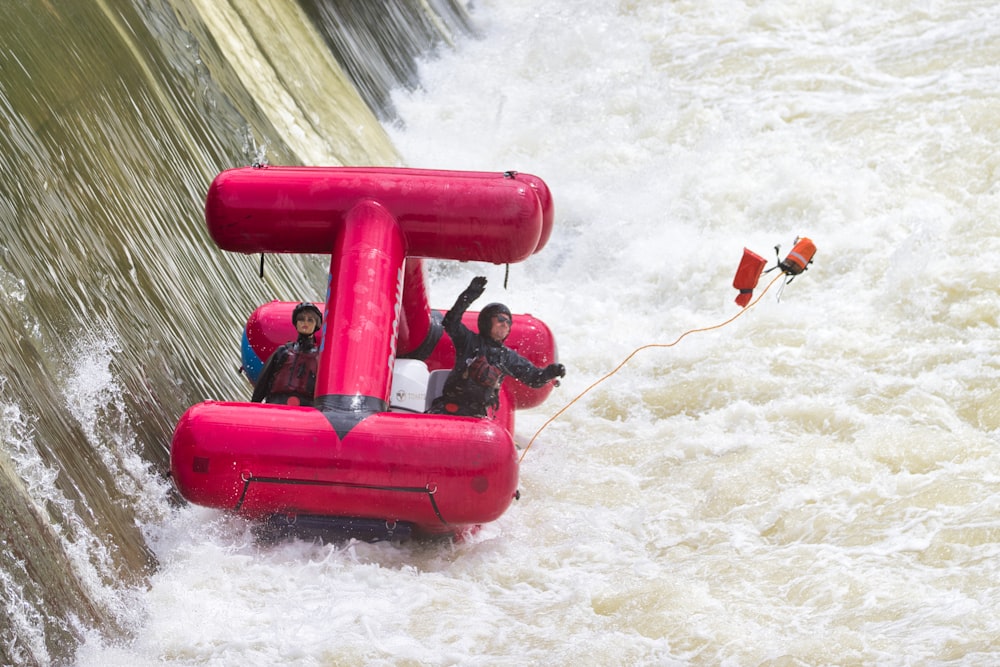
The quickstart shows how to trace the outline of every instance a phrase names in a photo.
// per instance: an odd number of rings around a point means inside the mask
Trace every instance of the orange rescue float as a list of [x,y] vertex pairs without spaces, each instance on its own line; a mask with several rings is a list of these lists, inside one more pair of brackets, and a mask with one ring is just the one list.
[[808,266],[812,261],[816,251],[815,245],[808,237],[798,237],[794,246],[784,260],[780,262],[778,266],[786,275],[795,276],[806,270]]

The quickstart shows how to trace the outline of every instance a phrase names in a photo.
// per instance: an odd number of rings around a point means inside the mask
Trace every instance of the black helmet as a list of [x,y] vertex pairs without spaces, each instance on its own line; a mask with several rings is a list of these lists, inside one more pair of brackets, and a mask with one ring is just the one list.
[[322,313],[318,307],[311,303],[307,302],[301,302],[293,310],[291,320],[294,327],[300,314],[305,311],[311,311],[318,319],[317,329],[322,325],[323,317]]
[[511,325],[513,321],[511,312],[507,306],[501,303],[494,302],[485,306],[479,314],[477,322],[480,335],[489,337],[492,327],[492,318],[499,314],[506,314],[511,320]]

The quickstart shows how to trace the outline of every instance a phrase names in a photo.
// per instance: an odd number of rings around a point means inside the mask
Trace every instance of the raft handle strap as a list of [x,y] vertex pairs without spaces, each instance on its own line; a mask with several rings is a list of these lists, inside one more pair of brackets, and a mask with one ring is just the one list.
[[252,475],[248,474],[245,474],[241,476],[244,483],[242,492],[236,505],[233,511],[239,511],[241,508],[244,502],[249,489],[250,484],[253,479]]
[[286,479],[270,477],[254,477],[249,473],[245,473],[241,477],[244,482],[243,490],[233,511],[239,511],[245,500],[251,482],[255,481],[263,483],[269,483],[312,486],[335,486],[371,490],[392,491],[406,493],[421,493],[426,494],[434,512],[443,525],[449,525],[443,517],[434,497],[437,491],[437,487],[426,486],[422,487],[407,487],[361,484],[345,482],[330,482],[315,480],[306,480]]

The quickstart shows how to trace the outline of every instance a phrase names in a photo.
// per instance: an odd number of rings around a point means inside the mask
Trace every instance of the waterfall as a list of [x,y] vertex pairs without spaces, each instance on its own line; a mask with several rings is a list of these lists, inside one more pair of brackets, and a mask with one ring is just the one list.
[[62,664],[70,661],[83,632],[96,628],[110,637],[125,636],[136,596],[157,566],[145,534],[175,503],[167,477],[169,440],[175,421],[187,406],[208,398],[230,400],[248,397],[250,387],[237,371],[240,328],[255,305],[273,299],[320,298],[326,266],[315,257],[272,257],[259,278],[257,259],[220,253],[208,238],[203,221],[204,194],[220,170],[264,160],[277,164],[398,164],[399,158],[378,120],[392,118],[388,89],[417,85],[414,61],[472,30],[462,7],[451,2],[388,2],[384,14],[350,10],[354,3],[187,0],[104,0],[93,3],[12,3],[5,8],[0,55],[0,106],[3,177],[0,181],[0,404],[3,447],[0,451],[0,605],[0,664]]

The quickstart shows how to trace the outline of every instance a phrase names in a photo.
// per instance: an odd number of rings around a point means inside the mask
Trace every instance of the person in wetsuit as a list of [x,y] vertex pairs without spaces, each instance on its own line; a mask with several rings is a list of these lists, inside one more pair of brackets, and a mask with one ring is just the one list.
[[487,278],[479,276],[473,279],[443,318],[443,328],[454,344],[456,353],[455,363],[445,382],[442,395],[433,400],[429,413],[464,416],[487,417],[488,408],[496,408],[499,403],[499,389],[505,377],[510,376],[534,388],[539,388],[557,378],[566,376],[564,365],[556,363],[540,368],[504,344],[511,330],[512,320],[511,311],[502,303],[490,303],[478,315],[478,333],[473,332],[462,323],[462,316],[474,300],[484,293]]
[[296,306],[292,314],[292,321],[298,333],[297,339],[278,348],[267,360],[256,383],[251,399],[252,402],[263,402],[279,404],[311,406],[314,398],[318,358],[318,348],[315,341],[315,334],[322,323],[322,313],[313,303],[303,302]]

